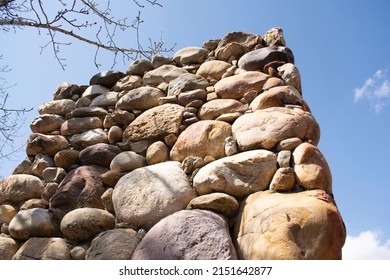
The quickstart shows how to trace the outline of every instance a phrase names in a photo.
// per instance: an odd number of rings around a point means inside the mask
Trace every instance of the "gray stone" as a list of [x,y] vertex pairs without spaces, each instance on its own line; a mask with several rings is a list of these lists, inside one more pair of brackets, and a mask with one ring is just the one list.
[[271,180],[277,169],[276,155],[270,151],[264,150],[254,150],[252,151],[244,152],[231,156],[216,160],[202,167],[193,179],[193,186],[199,195],[208,194],[216,191],[226,193],[236,197],[243,197],[256,192],[268,189]]
[[149,231],[142,240],[135,251],[132,258],[134,260],[227,260],[236,259],[236,253],[229,234],[229,230],[226,221],[218,215],[209,211],[203,210],[183,210],[169,216],[162,220]]
[[192,90],[201,89],[205,90],[209,85],[208,81],[204,78],[201,76],[194,74],[189,73],[185,73],[173,80],[169,83],[168,92],[168,96],[177,96],[181,93],[187,92]]
[[94,97],[95,98],[100,95],[104,94],[110,91],[110,89],[100,85],[91,85],[83,92],[82,97],[86,97],[90,99],[91,101]]
[[40,115],[49,114],[56,114],[62,116],[64,116],[76,108],[75,102],[73,100],[67,99],[63,99],[59,100],[55,100],[47,102],[38,107],[38,111]]
[[52,182],[59,183],[62,181],[66,174],[66,170],[60,167],[48,167],[43,170],[42,175],[44,182],[49,183],[47,182]]
[[181,65],[199,64],[203,63],[207,57],[208,53],[210,52],[206,49],[197,47],[188,47],[181,49],[178,51],[173,55],[173,59],[178,65],[183,66]]
[[9,225],[9,230],[10,234],[14,239],[25,240],[29,239],[31,237],[53,237],[56,233],[56,228],[53,220],[48,210],[40,208],[32,208],[24,211],[20,211],[14,216]]
[[111,162],[110,167],[111,170],[119,173],[124,172],[128,172],[146,165],[146,158],[132,151],[125,151],[118,154],[113,158]]
[[125,91],[129,91],[131,90],[139,87],[142,86],[142,78],[139,76],[133,75],[129,75],[131,76],[126,76],[117,81],[117,82],[112,88],[112,90],[118,92]]
[[101,128],[103,127],[102,124],[103,124],[101,119],[97,117],[83,117],[81,118],[73,118],[69,119],[62,124],[61,129],[61,134],[64,136],[69,136],[77,134],[83,133],[89,130]]
[[141,76],[141,77],[147,72],[153,69],[154,68],[151,62],[151,61],[144,59],[140,59],[133,61],[129,66],[126,73],[128,75],[134,75]]
[[92,100],[89,106],[92,107],[101,107],[106,108],[111,107],[115,107],[116,104],[119,99],[119,95],[118,93],[114,91],[109,91],[111,92],[108,92],[98,96]]
[[69,141],[74,148],[78,150],[81,150],[89,146],[94,145],[100,143],[106,143],[108,142],[108,138],[106,133],[101,128],[97,128],[97,129],[88,130],[88,131],[78,134],[72,135],[69,139]]
[[128,224],[136,229],[141,228],[149,229],[155,224],[163,218],[186,207],[187,205],[196,195],[190,184],[189,180],[178,162],[169,161],[139,168],[125,175],[119,180],[114,189],[113,196],[113,202],[117,221]]
[[170,64],[172,62],[172,58],[170,57],[158,54],[156,54],[152,59],[152,64],[155,69],[161,66],[166,64]]
[[53,157],[43,154],[37,154],[34,159],[33,164],[32,162],[31,168],[32,174],[37,176],[39,177],[43,177],[43,171],[48,167],[54,167],[54,162]]
[[301,80],[300,74],[298,69],[294,64],[290,63],[287,63],[277,68],[279,76],[283,79],[286,84],[292,86],[297,89],[300,93],[302,93]]

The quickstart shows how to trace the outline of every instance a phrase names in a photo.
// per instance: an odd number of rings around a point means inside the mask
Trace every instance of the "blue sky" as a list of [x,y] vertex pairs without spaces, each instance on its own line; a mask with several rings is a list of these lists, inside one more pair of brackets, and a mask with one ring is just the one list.
[[[319,147],[326,158],[332,170],[334,195],[347,228],[348,237],[344,252],[345,258],[378,259],[390,259],[390,225],[389,221],[390,205],[390,186],[387,172],[390,165],[390,149],[386,146],[389,141],[390,101],[390,32],[389,1],[341,1],[337,0],[325,1],[304,0],[252,1],[200,0],[196,1],[162,0],[163,7],[150,7],[143,10],[142,15],[145,21],[141,28],[141,34],[145,42],[149,37],[157,41],[161,35],[168,46],[176,44],[175,50],[190,46],[201,46],[204,41],[221,38],[231,31],[244,31],[261,35],[274,26],[283,28],[287,45],[294,51],[296,65],[301,71],[303,94],[321,128],[321,138]],[[98,72],[111,68],[112,56],[102,51],[98,61],[103,65],[98,71],[93,64],[95,49],[72,40],[72,46],[62,48],[61,55],[67,58],[67,67],[64,72],[54,59],[51,50],[46,48],[40,55],[40,47],[49,41],[43,30],[40,35],[36,30],[26,29],[15,32],[0,33],[2,63],[9,65],[13,71],[4,75],[9,82],[18,84],[10,90],[9,107],[34,107],[33,111],[28,113],[17,144],[23,145],[30,132],[29,125],[38,114],[37,109],[39,105],[51,99],[55,89],[61,82],[66,81],[81,85],[88,84],[90,78]],[[8,176],[25,155],[23,151],[14,156],[12,161],[3,160],[0,164],[0,176]],[[137,14],[138,8],[121,0],[118,12],[132,17]],[[134,33],[117,38],[128,47],[135,47]],[[129,62],[116,64],[115,69],[125,72]]]

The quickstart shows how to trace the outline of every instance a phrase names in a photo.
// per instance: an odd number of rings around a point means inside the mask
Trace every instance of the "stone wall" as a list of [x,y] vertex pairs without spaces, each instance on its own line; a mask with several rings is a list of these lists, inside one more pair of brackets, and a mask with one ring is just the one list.
[[241,32],[230,33],[220,40],[209,40],[200,47],[190,47],[179,50],[172,57],[156,56],[152,61],[138,60],[131,63],[126,72],[110,71],[99,73],[92,77],[87,87],[64,82],[56,89],[53,99],[39,107],[39,115],[31,124],[32,132],[27,141],[26,149],[27,157],[11,175],[0,181],[0,259],[340,259],[346,233],[342,218],[333,199],[331,170],[318,147],[320,128],[302,94],[300,74],[294,63],[294,55],[287,46],[281,28],[273,28],[263,36]]

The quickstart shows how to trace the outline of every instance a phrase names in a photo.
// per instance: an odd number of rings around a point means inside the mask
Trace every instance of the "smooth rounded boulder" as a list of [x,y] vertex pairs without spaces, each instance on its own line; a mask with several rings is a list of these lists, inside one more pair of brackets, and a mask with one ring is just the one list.
[[242,205],[234,230],[234,239],[239,259],[263,260],[267,259],[274,260],[320,260],[341,259],[341,250],[344,244],[346,236],[345,226],[333,199],[322,190],[314,190],[295,193],[258,192],[249,196]]
[[11,175],[5,178],[0,180],[0,204],[6,201],[13,202],[22,202],[32,198],[40,198],[43,192],[44,186],[41,180],[37,177],[32,175],[24,174],[18,174],[14,175]]
[[175,212],[186,208],[187,204],[196,196],[195,192],[192,188],[188,178],[182,169],[180,163],[169,161],[136,169],[120,178],[115,187],[112,198],[117,221],[120,223],[125,223],[137,229],[142,228],[150,229],[155,224],[163,218]]
[[229,229],[225,220],[220,216],[210,211],[202,210],[182,210],[171,215],[165,218],[158,223],[147,233],[138,246],[133,255],[132,260],[233,260],[237,258],[235,250],[229,233]]
[[70,248],[65,239],[57,237],[41,238],[34,237],[27,240],[18,250],[13,257],[13,260],[71,260]]

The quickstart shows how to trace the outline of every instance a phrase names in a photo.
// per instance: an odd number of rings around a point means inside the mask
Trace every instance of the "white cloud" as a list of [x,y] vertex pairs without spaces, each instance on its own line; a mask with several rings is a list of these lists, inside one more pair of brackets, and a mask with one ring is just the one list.
[[368,78],[362,86],[354,89],[354,102],[357,102],[365,98],[367,99],[369,103],[371,108],[373,108],[378,114],[382,109],[382,108],[390,102],[390,78],[388,75],[387,70],[380,70],[380,69],[375,72],[373,76]]
[[380,233],[375,231],[365,231],[356,236],[347,236],[345,244],[343,248],[343,259],[346,260],[390,260],[390,239],[383,242],[380,239]]

